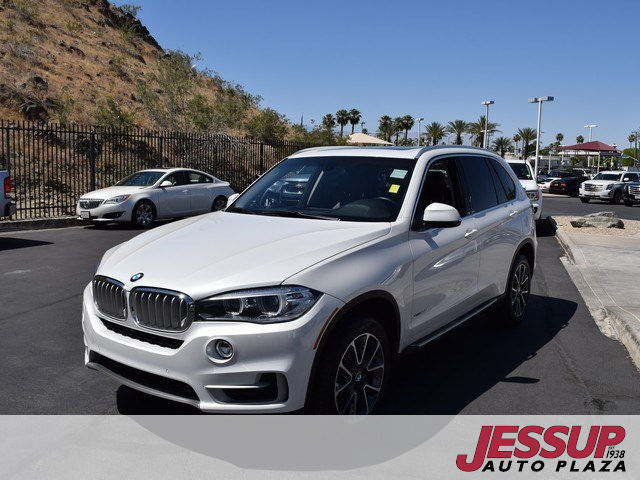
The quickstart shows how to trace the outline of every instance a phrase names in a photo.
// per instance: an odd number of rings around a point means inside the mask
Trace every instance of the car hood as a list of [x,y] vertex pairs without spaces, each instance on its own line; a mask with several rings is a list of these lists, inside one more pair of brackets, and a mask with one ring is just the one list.
[[[106,253],[96,273],[114,278],[124,283],[127,290],[136,286],[147,286],[180,291],[198,299],[220,292],[261,286],[278,285],[291,276],[325,259],[387,234],[390,230],[390,223],[371,223],[289,218],[221,212],[194,217],[155,228],[124,243]],[[144,273],[142,279],[134,283],[129,280],[134,273]]]
[[148,188],[149,187],[123,186],[113,186],[89,192],[81,196],[81,198],[107,199],[108,198],[120,195],[133,194]]
[[534,191],[538,190],[538,185],[536,181],[534,180],[519,180],[523,188],[528,191]]

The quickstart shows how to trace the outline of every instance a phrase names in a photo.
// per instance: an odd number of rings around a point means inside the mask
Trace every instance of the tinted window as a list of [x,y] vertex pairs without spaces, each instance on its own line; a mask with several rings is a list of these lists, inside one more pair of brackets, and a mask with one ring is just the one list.
[[186,173],[187,175],[188,183],[192,184],[205,183],[212,183],[212,179],[209,176],[195,172],[191,171]]
[[434,162],[429,168],[421,192],[416,211],[416,216],[421,219],[426,207],[433,203],[441,203],[450,205],[456,208],[462,217],[466,214],[464,207],[456,162],[454,158],[446,158]]
[[494,160],[489,160],[490,164],[497,175],[504,190],[506,194],[507,200],[512,200],[516,198],[516,186],[512,178],[500,163]]
[[466,202],[470,207],[470,213],[476,213],[493,207],[497,205],[497,199],[492,177],[488,166],[485,162],[484,158],[478,157],[465,157],[459,162],[465,179],[464,188]]
[[497,197],[498,202],[499,204],[506,203],[508,200],[505,190],[501,182],[495,169],[491,165],[491,160],[485,159],[492,177],[493,182]]
[[178,171],[173,173],[165,178],[164,181],[168,181],[172,183],[173,186],[185,185],[187,182],[186,175],[185,177],[185,172],[181,171]]
[[638,181],[638,175],[633,173],[627,173],[629,174],[625,174],[623,178],[623,181],[630,181],[634,182]]

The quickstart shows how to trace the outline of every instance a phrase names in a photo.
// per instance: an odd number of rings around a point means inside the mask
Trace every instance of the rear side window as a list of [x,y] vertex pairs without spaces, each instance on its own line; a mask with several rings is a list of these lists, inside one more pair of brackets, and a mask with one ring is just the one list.
[[190,184],[212,183],[212,179],[208,176],[197,172],[189,171],[187,174],[188,180]]
[[475,213],[492,208],[498,204],[497,198],[492,175],[483,157],[465,157],[460,160],[459,164],[462,170],[465,182],[463,187],[466,203],[469,205],[470,213]]
[[500,165],[496,160],[489,159],[490,164],[493,169],[497,175],[504,190],[506,194],[508,201],[516,199],[516,187],[514,182],[511,177],[507,172],[502,165]]
[[507,203],[508,199],[506,193],[501,181],[498,176],[496,170],[492,167],[490,159],[485,159],[491,175],[499,204]]

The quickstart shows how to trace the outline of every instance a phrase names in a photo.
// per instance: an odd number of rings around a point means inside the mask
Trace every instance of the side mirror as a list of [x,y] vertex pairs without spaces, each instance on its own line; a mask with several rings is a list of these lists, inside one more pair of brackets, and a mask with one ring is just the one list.
[[168,180],[166,180],[162,182],[161,183],[159,186],[160,188],[164,188],[173,186],[172,182]]
[[459,226],[461,222],[461,218],[459,213],[456,208],[452,207],[452,206],[440,203],[433,203],[426,207],[423,216],[423,228],[447,228]]
[[227,206],[231,205],[240,195],[239,193],[234,193],[228,197],[226,205]]

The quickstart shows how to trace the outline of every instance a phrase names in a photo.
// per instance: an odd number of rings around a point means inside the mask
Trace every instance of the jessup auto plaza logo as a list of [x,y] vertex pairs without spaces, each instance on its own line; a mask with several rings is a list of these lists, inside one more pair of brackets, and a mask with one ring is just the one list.
[[625,472],[625,450],[618,448],[627,433],[622,426],[605,425],[588,427],[561,425],[545,427],[534,425],[522,426],[496,426],[482,426],[474,454],[457,454],[456,465],[459,470],[466,472],[538,472],[543,471],[564,472]]

